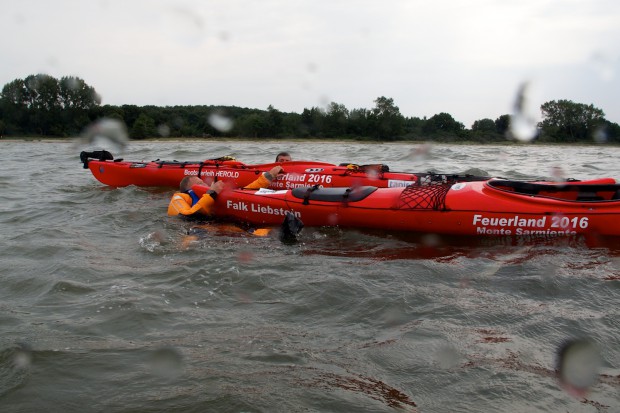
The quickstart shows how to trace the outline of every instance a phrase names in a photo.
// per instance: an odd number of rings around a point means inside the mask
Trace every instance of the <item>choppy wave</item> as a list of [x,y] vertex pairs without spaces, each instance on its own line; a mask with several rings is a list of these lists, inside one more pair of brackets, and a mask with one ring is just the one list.
[[[216,231],[190,241],[187,235],[191,225],[165,216],[170,190],[130,187],[118,189],[103,187],[82,167],[71,143],[2,142],[6,161],[0,171],[1,223],[0,251],[0,407],[3,412],[45,411],[80,412],[190,411],[245,412],[298,411],[409,411],[413,412],[578,411],[612,412],[620,403],[619,311],[620,265],[619,251],[607,248],[588,249],[578,241],[541,240],[533,243],[481,242],[474,245],[463,240],[332,229],[305,229],[298,244],[284,245],[275,237],[262,238]],[[295,159],[387,164],[393,170],[459,173],[476,168],[495,176],[523,179],[553,179],[560,169],[565,178],[620,177],[619,149],[606,147],[413,145],[407,144],[311,143],[275,142],[131,142],[121,157],[142,160],[162,159],[195,160],[230,155],[249,163],[270,162],[280,150],[289,150]],[[596,343],[602,362],[598,379],[586,393],[576,396],[556,379],[557,349],[568,339],[583,337]]]

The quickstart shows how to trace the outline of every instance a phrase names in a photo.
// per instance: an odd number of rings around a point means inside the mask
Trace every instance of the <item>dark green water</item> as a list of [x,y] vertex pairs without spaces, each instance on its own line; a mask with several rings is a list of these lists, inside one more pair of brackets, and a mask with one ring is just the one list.
[[[221,233],[184,245],[189,223],[165,216],[171,190],[133,187],[115,189],[102,186],[78,161],[79,147],[66,143],[0,141],[3,158],[0,176],[0,412],[594,412],[615,412],[620,410],[620,308],[620,258],[617,250],[585,248],[578,240],[529,243],[480,242],[475,245],[448,239],[429,246],[427,239],[332,229],[306,229],[297,245],[284,245],[276,239]],[[193,160],[231,154],[248,163],[271,161],[280,150],[290,150],[295,159],[388,164],[392,170],[462,172],[474,168],[509,178],[551,178],[552,167],[560,166],[568,177],[585,179],[603,176],[620,177],[619,148],[433,146],[425,158],[411,156],[414,145],[306,144],[285,142],[169,143],[132,143],[123,157],[133,160],[171,159]],[[554,370],[557,350],[563,342],[579,336],[595,342],[600,360],[599,376],[584,397],[572,396],[558,384]]]

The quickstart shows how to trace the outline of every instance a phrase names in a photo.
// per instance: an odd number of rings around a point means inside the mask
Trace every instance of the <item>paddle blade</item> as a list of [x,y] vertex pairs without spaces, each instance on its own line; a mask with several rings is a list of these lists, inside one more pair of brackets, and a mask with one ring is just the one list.
[[297,242],[297,238],[304,226],[304,225],[300,218],[294,214],[287,211],[283,222],[280,228],[280,241],[284,243],[293,243]]

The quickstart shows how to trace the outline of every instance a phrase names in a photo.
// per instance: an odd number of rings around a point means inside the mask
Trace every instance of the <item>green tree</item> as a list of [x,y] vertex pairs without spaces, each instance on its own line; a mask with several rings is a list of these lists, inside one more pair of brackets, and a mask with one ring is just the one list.
[[300,136],[302,130],[301,123],[301,115],[296,113],[288,113],[284,115],[282,123],[282,135],[290,137],[295,137]]
[[505,136],[507,132],[510,127],[510,115],[506,114],[504,114],[499,117],[494,121],[496,130],[497,133],[503,135],[501,136]]
[[496,132],[496,127],[495,122],[491,119],[487,118],[483,118],[485,119],[476,120],[472,125],[471,129],[472,131],[489,133],[487,132]]
[[620,143],[620,125],[609,121],[605,120],[601,127],[594,132],[594,138],[595,142],[600,143]]
[[258,138],[266,135],[266,124],[264,116],[260,114],[256,113],[251,114],[242,116],[236,122],[233,130],[236,135],[244,137]]
[[21,79],[16,79],[4,85],[0,98],[3,103],[19,106],[25,107],[27,100],[25,93],[26,92],[24,81]]
[[369,135],[369,119],[370,113],[368,109],[362,108],[352,109],[349,113],[348,119],[347,134],[351,136],[364,137]]
[[24,80],[17,79],[5,85],[0,96],[0,107],[7,126],[7,130],[11,133],[32,133],[42,135],[64,136],[70,133],[75,133],[90,123],[97,114],[96,107],[99,103],[99,98],[93,88],[89,86],[81,79],[72,77],[65,77],[60,81],[53,77],[45,74],[28,75]]
[[133,125],[138,118],[141,113],[141,109],[138,106],[134,105],[122,105],[121,108],[123,115],[124,120],[127,125]]
[[373,134],[376,139],[393,140],[401,136],[403,132],[404,118],[400,113],[399,108],[394,103],[393,99],[382,96],[374,100],[375,106],[371,113],[371,124],[374,129]]
[[469,138],[475,141],[480,142],[487,142],[500,141],[505,139],[504,135],[498,132],[496,122],[489,118],[486,118],[475,121],[473,124],[470,132],[469,133]]
[[426,123],[426,118],[423,119],[418,117],[406,117],[404,124],[405,135],[406,139],[413,140],[419,140],[424,138],[423,128]]
[[136,139],[144,139],[144,138],[156,136],[155,123],[153,119],[144,113],[141,113],[136,120],[133,125],[131,131],[131,138]]
[[64,131],[60,117],[59,85],[57,79],[51,76],[45,74],[29,75],[24,80],[25,89],[25,94],[27,98],[27,105],[29,109],[28,118],[29,126],[36,134],[43,135],[64,135]]
[[313,107],[309,109],[305,108],[301,116],[301,127],[303,132],[306,136],[317,137],[323,137],[323,129],[325,118],[325,113],[323,109],[317,107]]
[[347,108],[342,104],[331,102],[328,106],[324,120],[324,135],[327,137],[342,137],[346,135],[349,112]]
[[276,109],[271,105],[269,105],[267,111],[265,118],[266,128],[266,132],[267,136],[274,137],[279,137],[281,133],[282,122],[283,120],[283,113]]
[[76,134],[87,126],[92,120],[90,116],[96,112],[96,108],[100,105],[101,101],[100,97],[92,86],[87,85],[85,81],[77,77],[63,77],[59,82],[59,104],[62,109],[61,114],[65,131],[69,134]]
[[437,114],[428,119],[423,128],[423,130],[426,134],[433,135],[453,136],[459,136],[465,129],[464,125],[456,120],[448,113],[443,112],[438,114]]
[[124,121],[124,112],[122,108],[118,106],[109,105],[105,105],[98,108],[96,112],[98,117],[104,117],[116,119]]
[[90,110],[101,104],[101,98],[97,93],[94,88],[86,84],[86,83],[82,78],[72,76],[68,77],[65,76],[61,78],[60,82],[58,84],[59,101],[61,106],[66,109]]
[[561,142],[571,142],[591,140],[595,131],[604,125],[604,112],[590,104],[590,105],[575,103],[569,100],[560,100],[545,102],[541,107],[543,119],[539,124],[541,131],[541,140]]
[[26,90],[23,79],[17,79],[4,85],[0,97],[0,107],[5,124],[5,132],[11,134],[19,134],[24,133],[24,126],[28,126],[26,121],[28,112],[27,103]]
[[33,109],[38,109],[50,111],[60,108],[59,88],[59,84],[57,79],[51,76],[44,74],[39,74],[37,75],[30,75],[24,79],[24,84],[26,89],[25,93],[27,97],[28,106]]

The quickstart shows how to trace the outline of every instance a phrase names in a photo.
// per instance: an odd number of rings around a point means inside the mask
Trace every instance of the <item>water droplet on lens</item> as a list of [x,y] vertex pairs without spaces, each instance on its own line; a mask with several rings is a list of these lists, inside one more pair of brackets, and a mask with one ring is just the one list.
[[316,73],[318,70],[318,66],[313,62],[308,62],[306,66],[307,71],[310,73]]
[[164,347],[156,350],[151,353],[149,359],[149,366],[153,374],[165,378],[175,378],[181,375],[183,368],[183,357],[175,348],[169,347]]
[[559,381],[569,393],[578,397],[583,397],[590,387],[595,384],[598,379],[601,362],[600,356],[597,348],[594,343],[588,340],[579,339],[570,341],[561,346],[558,352],[557,371]]
[[162,124],[157,127],[158,134],[163,137],[167,137],[170,136],[170,128],[169,126],[165,124]]
[[526,82],[521,85],[518,90],[513,109],[513,113],[510,118],[509,135],[510,137],[523,142],[528,142],[532,140],[538,135],[537,118],[535,109],[531,102],[530,94],[530,88],[529,83]]
[[177,117],[175,117],[172,122],[172,126],[176,129],[180,129],[184,126],[185,122],[183,118],[179,116]]
[[194,10],[180,6],[172,7],[170,12],[165,14],[164,28],[169,31],[169,38],[173,39],[186,46],[194,47],[198,46],[204,41],[205,35],[205,23],[203,18]]
[[600,144],[607,143],[608,140],[608,136],[607,131],[605,127],[599,127],[594,130],[592,137],[595,142]]
[[19,348],[13,356],[13,362],[15,367],[19,369],[25,369],[29,368],[32,362],[32,355],[30,350],[25,348]]
[[510,132],[512,137],[519,141],[524,142],[528,142],[532,140],[536,137],[538,131],[535,122],[533,122],[529,119],[521,114],[515,114],[511,116],[510,125]]
[[411,150],[408,156],[414,161],[421,161],[426,160],[429,156],[432,148],[431,144],[427,143],[424,143],[412,149]]
[[81,85],[77,77],[69,77],[67,81],[67,85],[69,88],[70,89],[75,91],[80,89]]
[[368,177],[371,179],[378,179],[380,176],[379,172],[376,170],[369,170],[367,173]]
[[252,262],[254,258],[254,254],[253,251],[249,250],[240,250],[238,254],[238,261],[243,264],[248,264]]
[[554,181],[561,182],[566,181],[566,176],[562,167],[560,166],[552,166],[550,172],[551,176]]
[[456,367],[458,364],[460,359],[460,355],[457,350],[448,346],[444,346],[446,347],[439,348],[435,355],[435,358],[439,364],[442,369],[450,369]]
[[319,107],[325,110],[328,108],[330,101],[330,99],[328,95],[324,95],[324,94],[320,96],[319,97]]
[[339,217],[337,213],[331,213],[333,214],[328,214],[327,221],[329,226],[334,226],[338,225],[339,221]]
[[421,244],[425,247],[435,248],[440,246],[441,242],[441,239],[438,234],[433,233],[429,233],[424,235],[423,235],[421,239]]
[[87,126],[81,136],[81,140],[83,144],[94,145],[104,145],[102,146],[112,145],[115,149],[120,150],[124,149],[129,139],[127,129],[124,123],[117,119],[107,118],[103,118]]
[[229,132],[233,128],[234,124],[233,120],[223,115],[217,113],[209,114],[208,120],[209,124],[216,129],[221,132]]
[[609,82],[613,80],[615,76],[614,67],[614,62],[602,53],[596,53],[592,55],[591,60],[593,64],[593,68],[598,75],[602,81]]
[[220,31],[217,36],[220,41],[224,42],[228,42],[231,38],[231,34],[227,31]]

